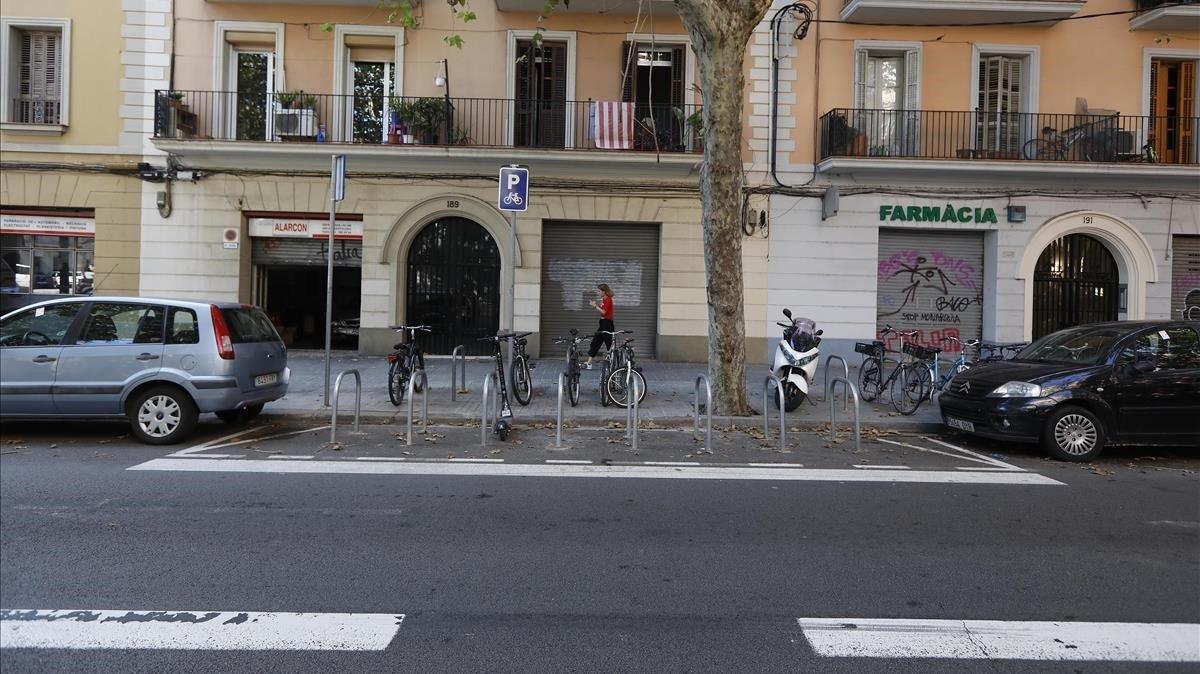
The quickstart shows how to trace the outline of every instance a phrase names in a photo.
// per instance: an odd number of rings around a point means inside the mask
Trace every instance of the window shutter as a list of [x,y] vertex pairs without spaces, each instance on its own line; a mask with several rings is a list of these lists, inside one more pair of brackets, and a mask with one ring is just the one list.
[[904,109],[916,111],[921,109],[920,104],[920,75],[921,67],[919,50],[910,50],[905,52],[905,71],[904,75],[906,88]]
[[636,88],[637,74],[635,65],[637,48],[636,42],[624,41],[622,45],[622,53],[620,61],[621,67],[619,78],[621,93],[621,101],[626,102],[632,102],[636,100]]
[[869,94],[867,80],[868,60],[869,56],[867,50],[863,49],[855,49],[854,93],[853,106],[856,109],[864,109],[868,107],[868,100],[873,99]]
[[1004,86],[1003,90],[1005,94],[1005,107],[1001,109],[1005,113],[1019,113],[1022,109],[1022,97],[1023,93],[1021,89],[1023,59],[1005,57],[1004,62],[1006,69]]
[[18,86],[16,108],[14,116],[15,121],[26,123],[58,123],[60,116],[60,103],[62,92],[61,36],[58,32],[44,31],[25,31],[20,33],[20,61],[18,67]]
[[1195,161],[1195,146],[1196,122],[1195,93],[1196,61],[1184,61],[1179,64],[1178,87],[1178,121],[1180,132],[1177,155],[1177,161],[1181,163]]
[[685,74],[687,65],[686,58],[686,48],[682,46],[678,46],[671,49],[672,58],[671,75],[671,96],[670,101],[672,106],[682,107],[686,101],[684,88]]
[[1152,61],[1150,69],[1150,75],[1149,94],[1150,98],[1149,115],[1152,118],[1151,123],[1153,126],[1153,118],[1158,116],[1158,99],[1159,77],[1160,63],[1157,61]]

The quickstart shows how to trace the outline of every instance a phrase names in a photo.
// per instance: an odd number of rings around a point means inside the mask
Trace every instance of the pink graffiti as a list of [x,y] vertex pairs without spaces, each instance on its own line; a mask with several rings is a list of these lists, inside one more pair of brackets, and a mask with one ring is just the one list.
[[935,250],[931,252],[930,257],[931,262],[949,276],[954,277],[957,285],[978,291],[979,289],[972,278],[976,271],[975,267],[960,259],[953,257],[942,251]]
[[895,274],[905,268],[910,268],[916,265],[921,253],[915,250],[897,252],[885,260],[880,260],[878,266],[877,277],[880,279],[886,279],[890,278]]

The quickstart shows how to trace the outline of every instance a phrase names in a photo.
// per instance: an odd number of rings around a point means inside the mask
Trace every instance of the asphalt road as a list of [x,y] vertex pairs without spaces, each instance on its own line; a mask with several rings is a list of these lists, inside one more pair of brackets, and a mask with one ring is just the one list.
[[1101,470],[1045,465],[1040,458],[1022,457],[1018,463],[1065,483],[1060,486],[868,482],[512,477],[491,475],[297,474],[126,470],[174,451],[113,442],[98,444],[80,433],[0,456],[0,609],[310,612],[404,614],[403,623],[382,651],[0,649],[0,668],[6,671],[488,671],[1196,671],[1188,664],[827,657],[817,654],[796,621],[800,618],[891,618],[1032,621],[1200,623],[1200,483],[1188,456],[1157,470],[1152,460],[1129,468],[1127,456]]

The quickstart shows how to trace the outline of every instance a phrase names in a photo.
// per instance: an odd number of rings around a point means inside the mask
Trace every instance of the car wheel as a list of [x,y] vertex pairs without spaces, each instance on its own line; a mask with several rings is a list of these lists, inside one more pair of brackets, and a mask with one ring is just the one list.
[[156,386],[143,391],[128,404],[127,414],[133,435],[141,442],[154,445],[164,445],[178,443],[191,434],[197,423],[199,414],[195,405],[188,395],[178,388],[167,386]]
[[1101,455],[1106,439],[1103,425],[1096,415],[1084,408],[1073,406],[1067,406],[1057,410],[1048,417],[1042,436],[1042,448],[1053,457],[1060,460],[1078,462],[1090,461]]
[[217,417],[227,424],[234,425],[239,425],[247,422],[255,418],[263,411],[263,404],[259,404],[243,408],[234,410],[219,411],[215,413]]

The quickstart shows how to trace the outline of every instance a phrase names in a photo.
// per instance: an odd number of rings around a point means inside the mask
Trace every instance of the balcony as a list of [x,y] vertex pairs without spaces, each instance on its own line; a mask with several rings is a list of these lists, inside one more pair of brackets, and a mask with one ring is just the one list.
[[1038,25],[1050,25],[1075,14],[1084,6],[1084,0],[845,0],[841,15],[842,20],[855,23],[918,25],[935,25],[1005,21],[1032,21],[1045,20]]
[[1177,31],[1200,31],[1200,0],[1137,0],[1138,13],[1130,20],[1130,30]]
[[[618,16],[635,16],[639,14],[644,15],[664,16],[677,15],[672,0],[650,0],[646,3],[639,0],[573,0],[567,5],[560,2],[554,13],[603,14]],[[543,13],[547,4],[545,0],[496,0],[497,9],[503,12]]]
[[1198,163],[1196,133],[1200,118],[1123,116],[1119,115],[1019,113],[998,114],[969,111],[932,111],[833,109],[820,119],[820,159],[817,170],[828,173],[878,173],[892,177],[904,173],[964,177],[974,174],[1057,177],[1111,175],[1179,178],[1194,183]]
[[[593,101],[541,101],[506,99],[311,94],[295,92],[273,94],[202,91],[158,91],[156,97],[153,141],[158,148],[185,157],[197,168],[235,160],[238,165],[278,165],[280,157],[326,162],[331,151],[355,155],[357,167],[395,170],[399,159],[421,160],[423,169],[462,170],[473,160],[491,167],[498,161],[589,162],[593,165],[645,164],[669,171],[674,166],[686,175],[699,163],[701,150],[698,106],[600,104]],[[629,120],[623,124],[611,114],[615,109]]]

